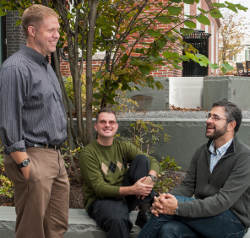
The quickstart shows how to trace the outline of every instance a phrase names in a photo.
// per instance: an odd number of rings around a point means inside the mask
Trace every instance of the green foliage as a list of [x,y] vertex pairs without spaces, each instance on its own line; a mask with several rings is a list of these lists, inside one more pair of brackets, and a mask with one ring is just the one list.
[[175,172],[180,170],[181,168],[181,167],[177,165],[174,159],[167,156],[160,161],[160,172],[158,176],[158,180],[154,188],[158,193],[165,193],[172,189],[176,184],[176,177]]
[[[161,141],[168,142],[170,138],[165,132],[162,136],[160,135],[163,129],[162,125],[158,124],[148,121],[137,120],[136,122],[131,124],[130,126],[132,129],[131,139],[133,143],[137,146],[144,152],[148,154],[153,152],[153,148],[155,144],[159,143]],[[160,172],[158,176],[158,180],[155,185],[155,190],[160,193],[167,192],[176,185],[176,177],[175,172],[180,170],[180,166],[178,166],[173,158],[167,156],[160,161]]]
[[[24,9],[33,3],[43,3],[48,2],[49,6],[55,9],[60,17],[60,47],[68,45],[68,56],[73,84],[71,91],[71,99],[74,103],[75,113],[77,120],[77,129],[73,139],[76,145],[80,137],[83,144],[86,143],[85,136],[90,137],[91,132],[92,114],[93,106],[99,105],[103,107],[109,104],[115,104],[119,92],[130,90],[139,86],[145,86],[158,89],[163,87],[160,83],[155,81],[151,74],[155,70],[162,65],[167,65],[172,69],[181,69],[182,60],[193,60],[203,66],[212,65],[208,60],[183,41],[183,35],[190,34],[196,28],[195,23],[197,21],[205,25],[210,25],[209,15],[215,18],[221,18],[221,9],[226,8],[236,12],[247,9],[241,5],[228,2],[214,4],[210,10],[199,9],[201,14],[183,16],[183,3],[192,5],[199,2],[199,0],[176,0],[162,1],[132,0],[126,1],[122,0],[88,1],[70,1],[70,8],[65,1],[19,0],[0,0],[0,16],[11,10],[17,10],[21,15]],[[102,52],[106,55],[102,58],[101,67],[93,69],[92,64],[92,56],[97,52]],[[82,85],[81,77],[84,63],[86,61],[86,92],[79,90]],[[85,132],[82,122],[82,109],[86,110],[86,121]],[[224,64],[223,69],[227,70],[228,66]],[[182,57],[182,51],[187,52]],[[86,93],[86,98],[80,94]],[[150,7],[156,11],[149,11]],[[158,25],[164,23],[164,27]],[[71,116],[71,127],[73,125]],[[66,107],[70,107],[69,102]]]
[[72,150],[67,146],[67,147],[62,148],[61,152],[62,154],[62,156],[65,162],[65,166],[67,170],[67,172],[69,176],[70,182],[74,182],[70,180],[74,179],[78,184],[81,184],[81,178],[80,171],[78,163],[79,162],[78,157],[78,156],[82,149],[81,147],[78,147]]
[[[72,77],[70,76],[64,80],[64,84],[66,92],[72,105],[74,105],[75,99],[75,95],[73,86]],[[81,79],[82,83],[81,88],[81,93],[82,105],[83,109],[85,109],[86,101],[86,81],[84,76],[82,76]]]
[[3,195],[7,197],[12,198],[14,194],[14,192],[13,183],[4,175],[4,171],[3,156],[3,147],[0,147],[0,195]]
[[148,154],[153,152],[153,150],[152,146],[156,144],[160,141],[162,140],[166,143],[169,139],[169,137],[165,132],[162,137],[161,135],[160,137],[160,133],[163,129],[162,125],[149,121],[138,120],[134,123],[130,124],[131,131],[130,129],[131,134],[132,142],[139,148],[143,151]]
[[5,176],[1,174],[0,175],[0,195],[2,195],[6,196],[10,198],[12,198],[14,194],[13,185],[13,183]]

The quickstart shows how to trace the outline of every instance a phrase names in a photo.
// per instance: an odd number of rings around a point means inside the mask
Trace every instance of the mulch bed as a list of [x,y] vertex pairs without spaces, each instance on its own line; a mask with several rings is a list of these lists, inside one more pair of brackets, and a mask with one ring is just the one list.
[[[81,182],[77,181],[75,177],[75,173],[76,175],[77,173],[79,178],[79,166],[77,166],[77,171],[73,171],[75,170],[70,166],[66,166],[67,171],[69,176],[70,186],[70,200],[69,204],[70,208],[83,208],[83,197],[82,186]],[[14,198],[10,198],[6,196],[0,194],[0,206],[14,206]],[[2,170],[0,166],[0,174],[1,174],[5,175],[3,169]],[[66,162],[67,164],[67,159]],[[1,187],[1,183],[0,185]]]

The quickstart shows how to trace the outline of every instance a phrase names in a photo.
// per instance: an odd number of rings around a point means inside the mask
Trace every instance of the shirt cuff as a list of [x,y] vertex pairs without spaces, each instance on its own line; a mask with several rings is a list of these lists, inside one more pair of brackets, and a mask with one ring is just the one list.
[[25,142],[26,141],[22,140],[20,141],[19,141],[15,143],[10,146],[5,146],[5,150],[3,151],[7,154],[9,154],[13,152],[20,151],[22,152],[26,151]]

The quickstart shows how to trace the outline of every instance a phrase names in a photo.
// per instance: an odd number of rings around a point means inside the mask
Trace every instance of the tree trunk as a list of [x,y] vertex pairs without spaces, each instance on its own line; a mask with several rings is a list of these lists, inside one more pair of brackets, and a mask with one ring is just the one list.
[[92,112],[93,91],[92,72],[92,51],[94,39],[95,29],[96,20],[97,12],[98,0],[90,0],[88,1],[89,5],[89,27],[87,39],[87,45],[86,66],[86,133],[87,143],[88,143],[93,139]]

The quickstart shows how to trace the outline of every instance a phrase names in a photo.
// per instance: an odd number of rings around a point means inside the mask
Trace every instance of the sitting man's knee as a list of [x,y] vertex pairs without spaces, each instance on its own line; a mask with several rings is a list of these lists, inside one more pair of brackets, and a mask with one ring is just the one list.
[[180,222],[170,221],[168,222],[162,226],[159,232],[159,236],[160,238],[169,237],[173,238],[177,237],[181,237],[180,234],[182,231],[180,226]]

